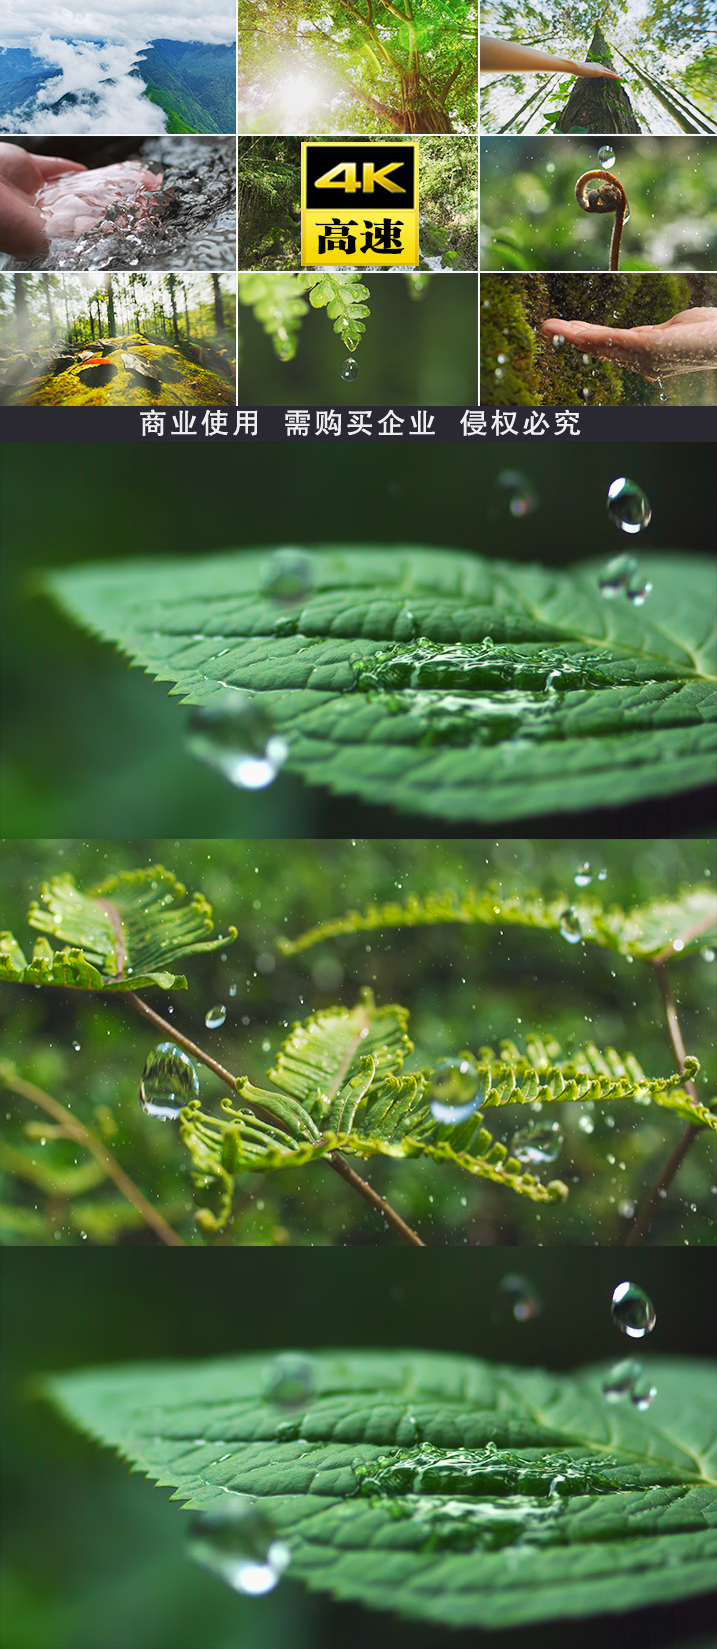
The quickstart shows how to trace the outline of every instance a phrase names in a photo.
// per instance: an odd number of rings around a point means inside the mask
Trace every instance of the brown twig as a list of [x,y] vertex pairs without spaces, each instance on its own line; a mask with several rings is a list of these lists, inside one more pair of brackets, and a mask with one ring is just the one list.
[[54,1098],[16,1074],[13,1068],[4,1063],[0,1067],[0,1080],[7,1089],[37,1105],[60,1124],[64,1134],[89,1151],[103,1168],[121,1192],[167,1246],[186,1246],[183,1240],[145,1197],[106,1147],[60,1104]]
[[[681,1164],[701,1129],[699,1125],[689,1124],[675,1147],[650,1191],[626,1239],[626,1246],[638,1246],[649,1231],[654,1216]],[[672,1048],[681,1073],[684,1069],[686,1053],[676,1004],[666,969],[664,957],[674,954],[671,944],[653,963],[665,1013],[666,1024]],[[685,1079],[682,1085],[690,1100],[697,1103],[698,1098],[694,1083],[691,1079]]]
[[[334,1151],[325,1159],[330,1167],[366,1201],[405,1242],[418,1246],[425,1246],[421,1239],[402,1219],[387,1201],[380,1196],[346,1161],[340,1152]],[[238,1079],[223,1067],[202,1049],[158,1014],[136,993],[128,992],[125,997],[142,1016],[146,1018],[180,1045],[196,1059],[219,1076],[222,1081],[236,1092]],[[257,1105],[250,1107],[274,1126],[282,1127],[277,1118]],[[334,1086],[337,1086],[343,1071],[343,1066]]]

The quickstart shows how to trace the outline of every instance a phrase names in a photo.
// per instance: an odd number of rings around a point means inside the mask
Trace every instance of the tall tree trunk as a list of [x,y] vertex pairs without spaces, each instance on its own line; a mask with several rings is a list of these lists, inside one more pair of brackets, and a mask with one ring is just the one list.
[[113,292],[113,278],[111,273],[106,278],[107,315],[108,337],[115,337],[117,333],[116,321]]
[[[574,132],[602,134],[640,132],[629,98],[618,81],[601,77],[581,78],[577,82],[554,129],[565,133]],[[611,69],[615,67],[608,45],[597,23],[586,61],[600,62]]]
[[222,334],[225,330],[225,326],[222,295],[218,274],[212,274],[212,278],[214,299],[214,313],[215,327],[217,334]]
[[180,339],[176,301],[175,289],[176,281],[176,274],[170,273],[167,278],[171,304],[172,315],[173,337],[175,345],[179,345]]
[[15,317],[15,329],[17,345],[23,350],[29,349],[31,340],[30,333],[30,325],[26,293],[23,275],[15,273],[13,277],[14,289]]

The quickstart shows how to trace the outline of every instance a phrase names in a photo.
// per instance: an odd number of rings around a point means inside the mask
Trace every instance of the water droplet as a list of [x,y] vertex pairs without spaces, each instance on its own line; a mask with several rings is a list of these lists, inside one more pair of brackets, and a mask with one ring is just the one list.
[[646,1411],[651,1405],[657,1394],[657,1388],[646,1379],[640,1380],[631,1393],[631,1403],[641,1412]]
[[626,593],[628,599],[635,607],[641,607],[647,600],[652,592],[653,587],[651,582],[647,581],[643,583],[631,581],[627,586]]
[[311,592],[314,583],[315,569],[312,557],[302,550],[289,547],[275,550],[262,569],[261,593],[279,601],[292,603],[302,601]]
[[609,485],[607,509],[611,521],[623,531],[632,534],[638,533],[647,527],[651,519],[651,507],[645,493],[635,482],[623,477],[618,477]]
[[500,1286],[502,1292],[512,1301],[512,1314],[516,1321],[530,1321],[542,1313],[542,1302],[530,1281],[521,1275],[515,1274],[508,1274],[501,1279]]
[[73,1050],[77,1052],[81,1051],[81,1044],[77,1041],[73,1041],[72,1046],[73,1046]]
[[598,881],[603,882],[607,879],[608,874],[607,869],[601,869],[598,873]]
[[348,381],[355,381],[359,375],[360,370],[357,362],[353,357],[349,357],[343,363],[340,369],[340,375],[343,380]]
[[456,1124],[465,1120],[474,1114],[489,1089],[490,1081],[487,1073],[481,1073],[473,1060],[468,1055],[442,1060],[434,1069],[428,1091],[431,1114],[436,1120],[448,1124]]
[[236,997],[238,988],[236,983],[230,984],[229,993],[230,998]]
[[315,1389],[316,1375],[314,1364],[308,1358],[288,1353],[277,1356],[272,1365],[264,1390],[264,1395],[268,1401],[284,1407],[292,1408],[303,1405],[309,1401]]
[[556,350],[566,343],[565,336],[561,334],[555,334],[552,339],[552,347]]
[[201,1514],[195,1518],[190,1528],[187,1545],[188,1555],[196,1562],[224,1580],[234,1589],[249,1595],[260,1595],[273,1590],[290,1560],[290,1552],[286,1545],[276,1540],[274,1527],[270,1520],[247,1496],[235,1495],[221,1510]]
[[625,554],[612,559],[605,567],[598,581],[598,586],[603,597],[607,599],[613,599],[626,590],[630,581],[638,571],[639,564],[636,557]]
[[605,145],[598,149],[598,159],[600,166],[606,169],[610,169],[615,163],[615,151],[611,145]]
[[634,1217],[636,1206],[635,1202],[629,1199],[622,1199],[617,1206],[617,1210],[620,1216],[625,1219],[631,1219]]
[[236,689],[228,688],[193,713],[187,730],[187,747],[191,754],[222,773],[231,783],[246,789],[261,789],[272,783],[288,756],[288,746],[285,740],[274,733],[272,722],[257,700]]
[[582,1132],[590,1136],[594,1131],[594,1120],[589,1114],[582,1114],[578,1120],[578,1126]]
[[508,358],[506,354],[502,353],[497,355],[497,360],[498,364],[502,365],[506,362]]
[[573,907],[569,907],[561,914],[559,930],[561,935],[568,943],[573,944],[579,943],[582,938],[582,932],[578,915]]
[[159,1045],[148,1055],[141,1078],[139,1090],[140,1102],[144,1113],[163,1120],[174,1119],[188,1102],[199,1095],[199,1080],[193,1062],[185,1052],[169,1041]]
[[227,1011],[226,1006],[221,1004],[217,1004],[208,1010],[205,1015],[205,1024],[208,1029],[214,1029],[219,1028],[225,1023]]
[[589,885],[592,879],[592,874],[589,862],[585,862],[576,869],[574,877],[575,884],[579,887],[583,887]]
[[532,513],[537,509],[539,500],[530,480],[525,474],[515,470],[507,469],[498,473],[494,484],[507,495],[510,513],[516,518],[522,518]]
[[612,1296],[612,1313],[613,1319],[622,1332],[632,1338],[642,1338],[653,1330],[656,1320],[655,1308],[647,1295],[636,1283],[622,1282],[615,1289]]
[[591,358],[589,354],[583,353],[582,358],[583,364],[588,365],[590,364]]
[[640,1380],[643,1374],[643,1365],[637,1360],[624,1360],[614,1365],[602,1382],[602,1391],[606,1401],[611,1404],[616,1404],[624,1401],[626,1397],[631,1396],[636,1383]]
[[503,379],[503,371],[501,367],[496,367],[494,373],[494,377],[499,380]]
[[511,1142],[510,1151],[519,1161],[529,1163],[544,1163],[556,1161],[563,1144],[563,1136],[556,1121],[552,1123],[529,1126],[515,1131]]
[[712,963],[715,961],[716,951],[711,947],[702,947],[700,955],[705,962]]

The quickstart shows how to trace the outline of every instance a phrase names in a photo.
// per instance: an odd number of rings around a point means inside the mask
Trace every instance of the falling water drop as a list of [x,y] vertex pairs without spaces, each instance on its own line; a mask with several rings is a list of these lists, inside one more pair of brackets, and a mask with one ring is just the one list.
[[645,1377],[638,1381],[630,1395],[632,1404],[641,1412],[647,1411],[657,1394],[657,1388],[649,1382],[649,1378]]
[[164,1120],[176,1118],[187,1103],[199,1095],[199,1080],[193,1062],[185,1052],[170,1042],[164,1042],[151,1051],[147,1058],[140,1082],[139,1093],[141,1107],[146,1114]]
[[561,935],[569,944],[578,944],[582,938],[582,932],[579,918],[575,910],[571,905],[561,914],[559,929]]
[[287,1353],[276,1357],[271,1365],[264,1390],[264,1395],[269,1402],[288,1408],[294,1408],[305,1404],[312,1396],[315,1388],[316,1378],[315,1366],[310,1359],[297,1354]]
[[510,1153],[523,1163],[548,1163],[556,1160],[563,1145],[563,1136],[556,1121],[546,1124],[529,1126],[516,1131],[511,1139]]
[[654,1328],[656,1320],[655,1308],[647,1295],[636,1283],[622,1282],[613,1291],[611,1308],[613,1319],[620,1330],[631,1338],[642,1338]]
[[621,530],[630,534],[638,533],[647,527],[651,519],[651,507],[646,495],[637,483],[623,476],[613,480],[608,489],[607,512],[612,522]]
[[542,1312],[542,1302],[530,1281],[520,1274],[506,1274],[501,1280],[500,1287],[502,1291],[512,1302],[512,1314],[515,1320],[522,1322],[532,1320]]
[[640,607],[644,605],[652,592],[653,587],[651,581],[643,581],[635,580],[628,583],[626,590],[626,594],[629,601],[636,607]]
[[490,1080],[487,1074],[480,1071],[469,1055],[442,1060],[434,1069],[428,1092],[430,1109],[435,1120],[447,1124],[458,1124],[473,1115],[484,1098],[490,1086]]
[[227,688],[204,706],[194,711],[188,726],[187,745],[190,754],[219,771],[233,784],[246,789],[260,789],[272,783],[288,756],[288,746],[285,740],[274,733],[271,720],[256,699],[236,689]]
[[246,1496],[234,1494],[220,1510],[201,1514],[192,1522],[187,1545],[188,1554],[194,1561],[226,1581],[234,1589],[249,1595],[261,1595],[273,1590],[290,1560],[290,1552],[286,1545],[276,1540],[274,1526],[266,1515]]
[[604,145],[598,149],[598,159],[600,166],[609,169],[615,164],[615,153],[614,148],[610,145]]
[[353,381],[357,379],[360,370],[357,361],[352,357],[348,357],[343,363],[340,369],[340,375],[343,380],[348,381]]
[[313,588],[315,572],[313,558],[302,550],[289,547],[277,549],[263,566],[261,586],[262,594],[283,602],[293,603],[304,600]]
[[594,1119],[588,1114],[582,1114],[578,1120],[578,1126],[582,1132],[588,1135],[592,1134],[594,1131]]
[[589,885],[592,879],[592,874],[589,862],[585,862],[579,866],[574,875],[574,883],[579,887],[583,887]]
[[522,518],[534,512],[538,507],[539,501],[538,496],[529,478],[521,472],[509,469],[500,471],[496,477],[495,484],[507,497],[509,511],[516,518]]
[[598,873],[598,881],[603,882],[607,880],[607,876],[608,874],[607,869],[603,868]]
[[227,1012],[226,1006],[222,1004],[218,1004],[208,1009],[205,1015],[205,1024],[208,1029],[215,1029],[219,1028],[225,1023]]

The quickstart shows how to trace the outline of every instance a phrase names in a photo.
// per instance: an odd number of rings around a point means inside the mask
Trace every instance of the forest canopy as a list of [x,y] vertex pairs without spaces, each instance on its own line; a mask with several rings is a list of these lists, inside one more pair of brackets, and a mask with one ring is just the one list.
[[303,133],[347,132],[464,133],[476,130],[477,46],[478,37],[477,6],[464,0],[240,0],[238,47],[239,90],[238,132]]
[[[697,0],[687,8],[674,6],[671,0],[647,0],[646,8],[634,0],[604,0],[598,11],[586,0],[517,0],[484,0],[481,15],[482,32],[580,61],[588,60],[595,27],[599,23],[615,68],[630,99],[640,132],[664,135],[681,132],[717,131],[717,76],[714,63],[715,17],[711,0]],[[553,129],[575,87],[594,87],[609,96],[609,82],[582,82],[556,74],[494,74],[483,75],[481,94],[481,129],[486,131],[537,134]]]

